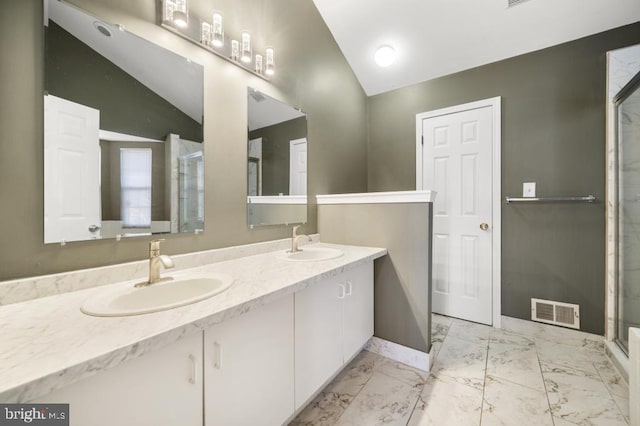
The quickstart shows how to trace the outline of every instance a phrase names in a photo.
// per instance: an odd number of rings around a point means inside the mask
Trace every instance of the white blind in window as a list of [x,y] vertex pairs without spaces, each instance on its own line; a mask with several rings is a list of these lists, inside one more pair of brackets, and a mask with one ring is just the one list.
[[152,183],[151,179],[152,163],[152,150],[147,148],[121,148],[120,153],[121,181],[121,219],[124,227],[131,228],[149,228],[151,225],[151,197]]

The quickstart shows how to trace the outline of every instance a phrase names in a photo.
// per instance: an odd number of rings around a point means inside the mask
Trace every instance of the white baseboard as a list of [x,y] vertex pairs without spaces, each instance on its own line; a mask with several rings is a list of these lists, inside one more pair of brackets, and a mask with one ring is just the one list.
[[427,353],[392,342],[373,336],[364,347],[364,349],[371,352],[424,371],[429,371],[433,360],[432,353]]

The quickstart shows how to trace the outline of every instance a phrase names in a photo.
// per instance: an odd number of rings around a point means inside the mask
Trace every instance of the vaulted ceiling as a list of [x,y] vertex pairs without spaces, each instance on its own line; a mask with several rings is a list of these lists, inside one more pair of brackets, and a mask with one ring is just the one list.
[[[523,0],[508,8],[509,0],[313,0],[315,4],[367,94],[373,95],[559,44],[628,24],[640,21],[640,0]],[[374,63],[375,50],[382,45],[392,45],[396,52],[396,60],[390,67],[382,68]]]

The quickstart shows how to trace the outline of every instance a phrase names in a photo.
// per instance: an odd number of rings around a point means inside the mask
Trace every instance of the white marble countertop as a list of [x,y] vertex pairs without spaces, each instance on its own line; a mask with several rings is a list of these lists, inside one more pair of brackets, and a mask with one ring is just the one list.
[[[45,395],[54,390],[174,342],[186,335],[194,333],[304,288],[313,283],[385,255],[386,249],[320,243],[314,246],[340,248],[344,253],[343,257],[317,262],[294,262],[278,259],[276,252],[267,253],[230,260],[177,272],[163,271],[163,276],[179,276],[194,272],[224,272],[235,278],[232,287],[224,293],[194,304],[155,313],[124,317],[93,317],[81,313],[80,307],[87,298],[105,290],[104,286],[32,300],[0,307],[0,402],[25,402]],[[137,280],[112,285],[130,285],[141,280]]]

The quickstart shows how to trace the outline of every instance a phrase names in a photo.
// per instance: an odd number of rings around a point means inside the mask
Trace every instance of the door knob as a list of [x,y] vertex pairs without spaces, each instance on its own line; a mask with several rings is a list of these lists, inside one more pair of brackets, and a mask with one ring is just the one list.
[[480,229],[484,231],[488,230],[489,226],[487,223],[481,223],[480,225]]
[[89,231],[92,232],[92,233],[97,231],[100,230],[100,226],[94,225],[90,225],[88,228]]

